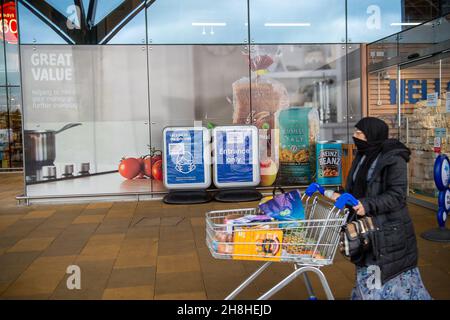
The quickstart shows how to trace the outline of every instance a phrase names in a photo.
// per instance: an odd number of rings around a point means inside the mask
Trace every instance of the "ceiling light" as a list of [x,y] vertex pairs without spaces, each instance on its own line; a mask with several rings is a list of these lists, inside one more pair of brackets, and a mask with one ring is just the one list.
[[192,26],[226,26],[226,23],[220,22],[208,22],[204,23],[198,22],[192,22]]
[[311,25],[311,23],[264,23],[264,26],[267,27],[310,27]]
[[412,22],[406,22],[402,23],[398,22],[394,22],[396,23],[391,23],[391,26],[414,26],[422,24],[419,22],[414,23]]

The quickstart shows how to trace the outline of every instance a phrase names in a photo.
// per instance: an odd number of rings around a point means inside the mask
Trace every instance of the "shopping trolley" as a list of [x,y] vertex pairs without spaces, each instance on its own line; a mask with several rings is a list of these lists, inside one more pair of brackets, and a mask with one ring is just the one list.
[[335,202],[324,196],[324,189],[319,185],[313,182],[306,190],[301,197],[305,213],[305,220],[256,222],[239,224],[229,223],[234,219],[262,213],[256,208],[211,211],[206,213],[206,239],[207,245],[213,257],[219,259],[244,260],[265,261],[265,263],[231,293],[224,300],[230,300],[234,298],[274,262],[294,263],[294,271],[268,291],[257,300],[264,300],[269,298],[302,274],[310,300],[316,299],[310,280],[306,272],[312,272],[317,275],[328,299],[333,301],[334,297],[325,276],[319,268],[332,264],[339,242],[339,232],[342,225],[346,223],[349,212],[345,205],[355,206],[358,202],[354,197],[347,193],[342,194]]

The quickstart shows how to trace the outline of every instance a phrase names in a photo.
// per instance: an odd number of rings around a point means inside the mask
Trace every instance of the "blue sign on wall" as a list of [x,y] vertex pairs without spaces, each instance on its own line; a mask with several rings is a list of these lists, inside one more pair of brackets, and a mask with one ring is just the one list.
[[[428,85],[427,80],[420,80],[414,79],[406,80],[404,79],[400,81],[400,104],[409,103],[414,104],[421,100],[427,100]],[[389,84],[390,98],[390,104],[397,104],[397,80],[391,79]],[[440,95],[440,79],[434,79],[434,91]],[[450,80],[446,86],[446,91],[450,91]],[[408,93],[406,96],[406,88],[408,88]],[[416,96],[420,94],[420,98]]]

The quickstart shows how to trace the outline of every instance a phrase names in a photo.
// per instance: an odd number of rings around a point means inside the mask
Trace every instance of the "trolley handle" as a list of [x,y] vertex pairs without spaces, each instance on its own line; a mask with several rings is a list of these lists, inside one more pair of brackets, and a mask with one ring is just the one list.
[[317,183],[311,183],[307,188],[305,191],[305,194],[309,197],[311,197],[315,192],[319,192],[320,194],[324,195],[325,190],[324,189],[324,188]]
[[355,197],[348,193],[344,193],[338,197],[335,203],[335,207],[341,210],[347,205],[355,206],[358,204],[358,200]]
[[[335,207],[339,209],[343,209],[346,205],[356,206],[358,204],[358,200],[355,197],[348,193],[343,193],[343,194],[339,196],[335,202]],[[323,187],[317,183],[311,183],[307,188],[304,193],[309,197],[311,197],[315,192],[319,192],[320,194],[324,195],[325,191]]]

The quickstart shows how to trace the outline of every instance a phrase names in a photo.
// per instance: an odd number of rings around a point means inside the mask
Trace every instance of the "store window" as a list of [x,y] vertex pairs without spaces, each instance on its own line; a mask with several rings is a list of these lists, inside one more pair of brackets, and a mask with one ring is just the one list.
[[376,69],[383,68],[384,66],[381,67],[373,66],[374,65],[382,63],[383,64],[389,63],[392,59],[398,57],[398,35],[397,34],[381,39],[373,43],[368,46],[368,62],[369,67]]
[[[447,29],[448,15],[397,34],[398,55],[383,59],[368,67],[370,71],[368,81],[369,92],[368,99],[368,114],[381,117],[390,125],[391,135],[405,143],[411,149],[411,159],[409,163],[409,194],[419,201],[424,201],[435,203],[438,192],[435,185],[433,171],[434,163],[437,153],[449,154],[450,150],[448,146],[449,118],[447,103],[450,84],[448,43],[450,33],[440,32]],[[376,52],[383,43],[381,41],[369,45],[368,52]],[[385,66],[392,64],[390,67],[376,68]]]
[[16,7],[14,1],[0,1],[0,13],[2,18],[0,27],[0,113],[0,171],[21,169],[23,167],[22,160],[22,117],[20,87],[19,65],[18,42],[18,32]]
[[[415,63],[402,66],[400,70],[400,81],[405,84],[404,96],[401,103],[402,122],[400,138],[404,143],[405,141],[411,150],[410,175],[409,184],[411,193],[433,197],[437,197],[437,192],[434,180],[433,169],[434,159],[436,155],[434,148],[434,139],[441,128],[447,132],[445,105],[442,107],[442,100],[437,98],[435,104],[431,102],[431,96],[441,97],[441,81],[447,84],[450,79],[445,79],[440,77],[441,71],[441,59],[435,60],[422,61]],[[450,151],[445,148],[441,151],[445,153]]]
[[395,66],[368,73],[368,116],[371,116],[379,118],[383,120],[388,124],[389,128],[390,137],[397,139],[399,138],[399,121],[397,99],[399,90],[401,90],[401,95],[403,100],[405,87],[402,82],[400,89],[398,87],[397,75],[398,71],[397,65]]
[[[279,101],[279,107],[299,106],[312,107],[317,111],[320,122],[320,139],[342,139],[346,140],[347,130],[346,87],[347,83],[346,74],[346,46],[338,45],[261,45],[253,46],[252,55],[253,60],[264,59],[266,54],[275,61],[267,67],[267,73],[261,76],[255,72],[252,79],[255,87],[252,93],[252,108],[254,113],[273,112],[278,110],[271,110],[272,104],[265,106],[263,101],[257,102],[259,98],[258,86],[269,86],[275,91],[272,95],[284,95],[284,101]],[[266,97],[264,101],[274,101],[273,97]],[[342,126],[336,125],[340,122]]]
[[426,55],[425,50],[436,43],[436,34],[435,29],[434,22],[427,22],[420,25],[415,28],[405,31],[398,35],[398,56],[401,57],[403,61],[409,60],[413,60],[425,55]]
[[7,95],[9,106],[8,114],[9,118],[9,152],[10,168],[17,169],[23,169],[23,148],[22,144],[23,140],[22,135],[22,113],[21,92],[20,87],[14,86],[15,87],[10,86],[8,89],[8,95]]

